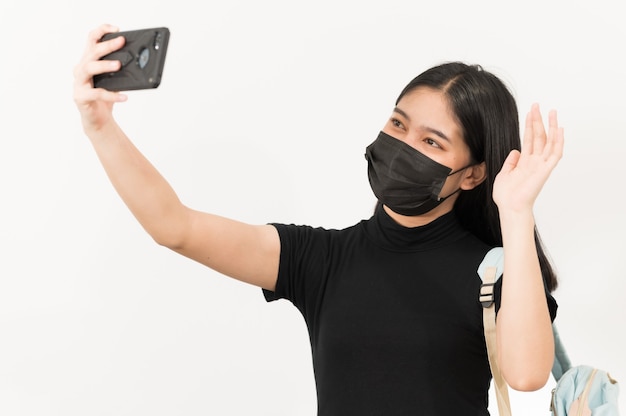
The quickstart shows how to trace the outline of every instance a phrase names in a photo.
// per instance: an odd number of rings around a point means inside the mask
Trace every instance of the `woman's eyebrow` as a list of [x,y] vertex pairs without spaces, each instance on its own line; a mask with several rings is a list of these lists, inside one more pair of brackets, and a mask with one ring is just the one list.
[[[438,136],[439,137],[449,142],[451,142],[450,138],[441,131],[427,126],[419,126],[423,129]],[[411,120],[409,116],[406,112],[401,109],[397,107],[394,107],[393,112],[394,112],[400,115],[410,122]]]
[[409,121],[411,121],[411,120],[407,113],[402,110],[396,106],[395,108],[394,106],[393,112],[397,113],[404,117],[405,118]]

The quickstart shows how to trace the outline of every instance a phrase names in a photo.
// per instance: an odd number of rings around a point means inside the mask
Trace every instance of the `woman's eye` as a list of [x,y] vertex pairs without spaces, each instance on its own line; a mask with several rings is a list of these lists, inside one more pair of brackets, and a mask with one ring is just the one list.
[[394,127],[401,128],[403,127],[402,123],[397,119],[393,118],[392,117],[391,122]]
[[438,147],[438,148],[440,147],[438,143],[434,140],[430,138],[426,138],[425,141],[429,146]]

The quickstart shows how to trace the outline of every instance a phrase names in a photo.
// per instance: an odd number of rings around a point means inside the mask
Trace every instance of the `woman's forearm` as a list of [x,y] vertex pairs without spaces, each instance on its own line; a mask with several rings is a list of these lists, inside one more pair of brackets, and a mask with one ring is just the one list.
[[112,121],[96,131],[86,132],[112,184],[125,203],[140,223],[157,243],[170,247],[177,247],[186,223],[186,210],[169,184],[147,159],[138,150],[115,122]]
[[504,376],[510,386],[518,390],[535,390],[544,386],[552,368],[554,352],[554,343],[545,291],[534,238],[534,220],[532,212],[500,212],[501,224],[505,255],[501,302],[496,325],[499,361]]

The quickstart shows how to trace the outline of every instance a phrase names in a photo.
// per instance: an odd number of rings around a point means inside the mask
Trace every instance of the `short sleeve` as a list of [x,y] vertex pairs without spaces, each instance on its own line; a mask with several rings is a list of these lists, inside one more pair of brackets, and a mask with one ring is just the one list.
[[263,294],[268,302],[280,299],[286,299],[292,302],[305,316],[311,314],[318,301],[328,272],[329,262],[330,238],[328,230],[299,225],[272,224],[278,231],[281,246],[278,276],[275,291],[263,290]]

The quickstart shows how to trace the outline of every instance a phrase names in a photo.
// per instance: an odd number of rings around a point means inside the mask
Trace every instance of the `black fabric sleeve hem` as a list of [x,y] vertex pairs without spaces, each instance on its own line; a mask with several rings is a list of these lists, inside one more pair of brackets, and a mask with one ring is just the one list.
[[281,299],[281,297],[276,294],[277,293],[266,289],[262,289],[262,292],[264,297],[267,302],[270,302],[275,301]]
[[270,223],[274,228],[275,227],[278,233],[281,246],[279,257],[279,264],[278,273],[277,277],[275,290],[271,291],[266,289],[261,289],[266,302],[270,302],[278,300],[284,298],[282,287],[281,282],[281,267],[283,266],[284,262],[283,258],[284,252],[283,248],[284,244],[283,225],[276,223]]

